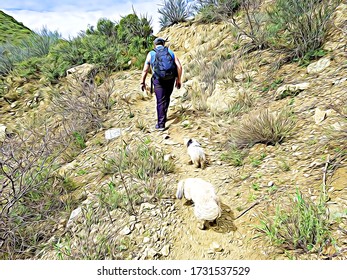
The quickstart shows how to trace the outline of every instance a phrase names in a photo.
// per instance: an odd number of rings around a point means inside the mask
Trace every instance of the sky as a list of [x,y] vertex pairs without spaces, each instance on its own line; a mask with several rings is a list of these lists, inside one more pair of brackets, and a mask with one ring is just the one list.
[[160,30],[159,20],[160,14],[157,12],[164,0],[137,0],[133,1],[121,0],[33,0],[0,0],[0,10],[11,16],[33,31],[37,32],[41,31],[44,27],[51,31],[57,31],[61,34],[63,38],[69,39],[77,36],[79,32],[84,31],[90,26],[97,26],[97,21],[101,18],[106,18],[112,21],[119,21],[121,17],[132,13],[132,7],[134,7],[135,11],[138,16],[145,15],[152,18],[152,24],[155,34]]

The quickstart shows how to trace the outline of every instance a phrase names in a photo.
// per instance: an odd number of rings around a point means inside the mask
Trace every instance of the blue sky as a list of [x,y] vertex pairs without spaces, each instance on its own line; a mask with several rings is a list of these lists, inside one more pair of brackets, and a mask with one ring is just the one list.
[[158,9],[164,0],[137,0],[133,1],[119,0],[51,0],[0,0],[0,9],[13,17],[18,21],[22,23],[33,31],[40,31],[43,27],[47,27],[51,31],[58,31],[65,38],[74,37],[81,31],[85,31],[89,25],[96,26],[97,22],[100,18],[107,18],[113,21],[121,20],[121,16],[125,16],[132,13],[132,5],[138,15],[146,15],[152,18],[152,25],[156,34],[159,30],[159,16]]

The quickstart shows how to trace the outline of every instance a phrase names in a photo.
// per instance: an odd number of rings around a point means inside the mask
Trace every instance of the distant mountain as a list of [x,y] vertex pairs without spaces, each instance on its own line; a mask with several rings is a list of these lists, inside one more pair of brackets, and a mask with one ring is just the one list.
[[7,41],[15,42],[24,37],[32,33],[32,31],[21,23],[16,20],[11,16],[7,14],[0,10],[0,44],[4,43]]

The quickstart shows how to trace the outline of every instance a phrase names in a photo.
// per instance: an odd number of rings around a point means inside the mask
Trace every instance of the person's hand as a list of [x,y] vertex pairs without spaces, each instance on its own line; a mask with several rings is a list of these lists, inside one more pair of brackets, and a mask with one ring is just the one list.
[[175,85],[177,89],[180,89],[181,87],[181,82],[177,80],[176,81],[176,85]]
[[141,90],[144,91],[145,91],[146,87],[145,83],[141,83]]

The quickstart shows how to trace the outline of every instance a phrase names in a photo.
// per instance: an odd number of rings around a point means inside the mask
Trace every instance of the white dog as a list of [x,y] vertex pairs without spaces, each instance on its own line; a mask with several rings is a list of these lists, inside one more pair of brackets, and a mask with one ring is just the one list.
[[194,213],[199,222],[198,223],[198,227],[205,230],[206,222],[214,222],[217,218],[221,216],[221,212],[220,201],[218,197],[215,192],[214,186],[210,183],[203,180],[199,178],[188,178],[183,180],[179,181],[177,189],[176,196],[178,199],[182,199],[183,195],[187,200],[190,200],[194,202]]
[[195,167],[204,169],[206,165],[206,157],[203,148],[202,148],[200,143],[198,142],[193,138],[190,139],[186,141],[188,156],[189,154],[192,163]]

